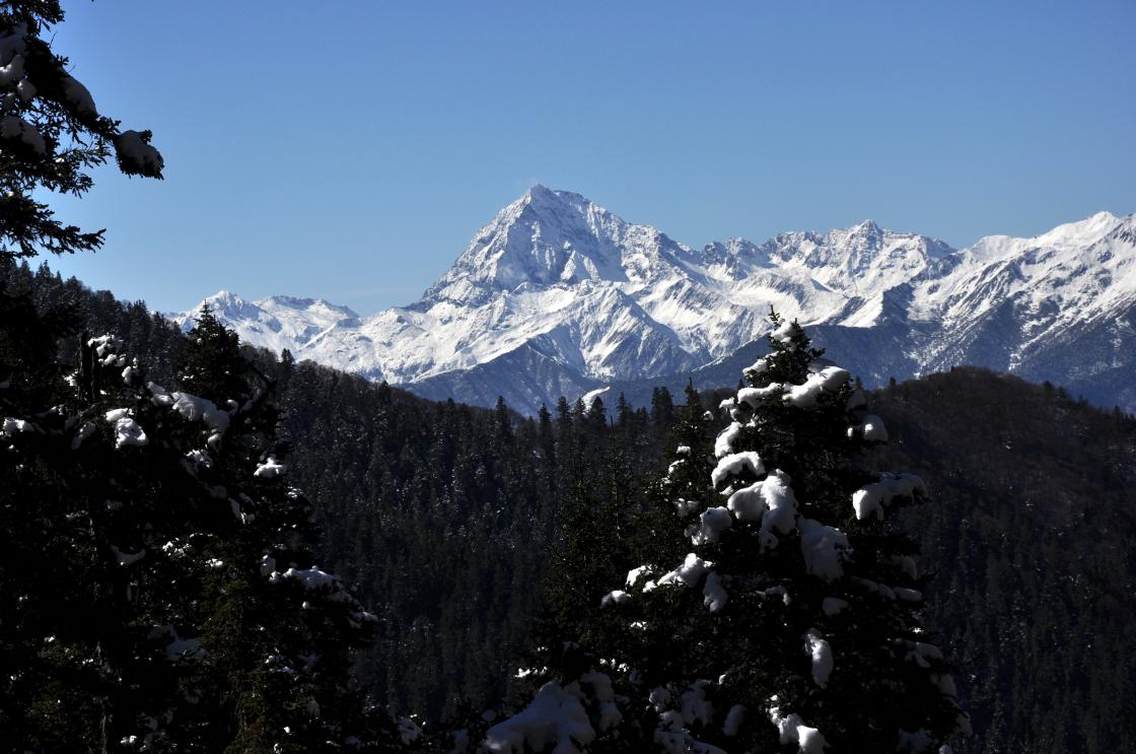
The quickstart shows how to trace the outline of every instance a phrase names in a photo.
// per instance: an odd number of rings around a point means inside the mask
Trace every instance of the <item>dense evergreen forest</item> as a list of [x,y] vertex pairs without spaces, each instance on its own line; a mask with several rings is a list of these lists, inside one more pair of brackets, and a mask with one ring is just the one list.
[[[245,350],[279,384],[282,436],[291,447],[292,481],[304,489],[315,507],[322,535],[316,547],[318,563],[341,575],[379,618],[378,640],[361,656],[355,674],[397,709],[436,723],[500,705],[532,631],[549,611],[592,603],[613,574],[625,572],[642,531],[630,524],[647,510],[642,499],[666,468],[677,441],[711,440],[718,423],[697,421],[722,395],[656,396],[651,409],[561,403],[535,418],[522,418],[501,405],[496,411],[428,401],[306,362]],[[1100,751],[1136,736],[1136,668],[1125,634],[1135,618],[1136,557],[1128,546],[1136,514],[1136,420],[1120,413],[1098,411],[1054,388],[974,369],[958,369],[883,389],[872,396],[873,410],[886,419],[893,443],[874,452],[880,468],[906,468],[925,477],[933,500],[908,516],[907,529],[920,541],[930,580],[928,616],[956,664],[960,699],[974,722],[970,749],[977,752]],[[186,340],[160,317],[49,273],[6,261],[2,278],[8,292],[30,291],[44,311],[65,304],[75,307],[91,332],[116,332],[161,382],[181,359]],[[586,572],[576,583],[580,595],[564,595],[563,568]],[[61,358],[73,359],[78,337],[59,342]]]
[[1123,645],[1136,617],[1136,553],[1130,541],[1136,528],[1136,424],[1132,416],[1096,410],[1056,389],[977,369],[961,368],[889,388],[876,395],[876,407],[898,439],[881,452],[881,466],[910,468],[925,477],[936,500],[908,524],[921,540],[928,565],[935,571],[929,621],[948,637],[945,644],[964,671],[958,679],[975,727],[974,750],[988,752],[1106,751],[1136,738],[1136,662]]

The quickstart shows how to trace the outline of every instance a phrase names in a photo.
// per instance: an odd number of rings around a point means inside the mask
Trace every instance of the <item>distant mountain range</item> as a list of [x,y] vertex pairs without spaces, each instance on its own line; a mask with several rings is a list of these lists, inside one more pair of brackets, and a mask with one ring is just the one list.
[[251,302],[223,290],[175,318],[186,328],[204,303],[245,341],[407,388],[424,397],[490,405],[501,395],[517,410],[531,412],[560,398],[624,392],[633,403],[646,403],[653,385],[715,387],[734,384],[741,369],[763,352],[768,307],[808,325],[833,360],[848,366],[869,386],[969,363],[1057,384],[1096,403],[1136,412],[1136,217],[1100,213],[1030,239],[991,235],[960,251],[927,236],[889,231],[868,220],[845,230],[784,233],[760,244],[736,238],[693,249],[650,226],[629,223],[578,194],[535,186],[481,229],[449,270],[417,302],[364,317],[323,300],[277,296]]

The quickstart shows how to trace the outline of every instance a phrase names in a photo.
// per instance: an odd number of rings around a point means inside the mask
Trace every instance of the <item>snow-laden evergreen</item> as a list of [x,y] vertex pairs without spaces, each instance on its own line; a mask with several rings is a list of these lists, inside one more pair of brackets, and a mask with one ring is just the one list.
[[[114,335],[82,338],[77,370],[64,375],[56,356],[58,311],[41,317],[28,308],[0,321],[0,476],[0,512],[5,558],[0,577],[0,665],[6,680],[0,692],[0,724],[6,744],[19,751],[253,751],[304,752],[328,748],[374,751],[401,750],[382,711],[368,710],[350,680],[352,649],[366,645],[377,621],[339,580],[313,561],[312,506],[291,484],[274,437],[273,385],[240,355],[238,340],[207,314],[188,337],[178,391],[147,381],[145,365],[130,357]],[[0,311],[10,314],[21,299],[4,295]]]
[[[845,370],[822,362],[801,326],[774,316],[769,355],[744,373],[748,384],[723,406],[728,423],[714,442],[685,438],[659,490],[671,533],[655,532],[644,552],[645,560],[608,592],[597,594],[593,625],[583,626],[580,642],[546,654],[545,684],[531,704],[492,730],[484,745],[491,751],[576,753],[617,751],[700,752],[768,752],[948,751],[947,739],[967,732],[967,717],[957,705],[950,667],[923,621],[923,580],[916,569],[916,551],[894,511],[926,500],[928,490],[916,476],[867,471],[865,452],[887,436],[880,418],[867,413],[864,398]],[[582,680],[596,671],[609,675],[616,693],[601,700],[615,706],[599,725],[600,698]]]

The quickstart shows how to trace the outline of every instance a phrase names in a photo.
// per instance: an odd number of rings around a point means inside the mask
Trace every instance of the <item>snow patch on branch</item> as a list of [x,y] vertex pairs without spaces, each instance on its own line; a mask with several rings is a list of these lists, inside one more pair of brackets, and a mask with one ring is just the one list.
[[104,417],[107,422],[113,425],[115,436],[115,448],[121,448],[125,446],[144,446],[148,444],[149,440],[144,430],[133,418],[133,411],[128,408],[118,408],[106,412]]
[[98,114],[93,98],[89,90],[80,82],[69,74],[64,74],[60,81],[63,94],[67,103],[71,105],[80,116],[89,117],[97,116]]
[[740,434],[742,427],[741,423],[734,421],[725,429],[717,435],[714,447],[714,453],[716,458],[721,458],[730,454],[733,449],[733,444]]
[[893,474],[883,473],[879,482],[868,484],[855,491],[852,496],[852,504],[858,520],[862,520],[874,514],[879,520],[883,520],[885,507],[889,505],[897,498],[913,498],[917,495],[927,495],[926,485],[919,476],[907,473]]
[[696,587],[703,577],[712,567],[713,563],[702,559],[694,553],[688,553],[682,565],[660,577],[656,583],[660,586],[679,583],[691,588]]
[[119,165],[124,173],[147,177],[162,178],[161,174],[164,167],[164,161],[159,151],[150,145],[151,133],[147,131],[138,131],[128,130],[119,134],[115,139],[114,144]]
[[277,583],[285,579],[293,579],[299,582],[306,590],[318,590],[326,588],[337,588],[339,584],[338,578],[332,574],[321,570],[317,565],[306,569],[289,568],[284,573],[276,572],[271,574],[270,579],[271,583]]
[[5,417],[0,424],[0,435],[11,438],[17,434],[40,431],[36,425],[29,421],[12,417]]
[[808,630],[805,637],[806,648],[811,658],[812,666],[812,677],[817,686],[823,688],[827,686],[828,680],[834,666],[834,658],[830,645],[816,628]]
[[517,714],[490,728],[485,739],[485,746],[488,751],[503,754],[524,754],[529,751],[545,751],[550,745],[552,754],[583,754],[585,747],[595,739],[596,735],[582,702],[583,694],[578,683],[574,682],[564,687],[553,681],[542,686],[528,706]]
[[747,472],[755,476],[761,476],[765,471],[764,466],[758,454],[754,451],[742,451],[744,452],[733,453],[720,458],[711,475],[712,486],[717,487],[728,478]]
[[[377,621],[377,617],[363,609],[356,600],[346,589],[335,575],[322,570],[317,566],[312,566],[306,569],[290,568],[283,572],[273,570],[268,575],[269,582],[275,584],[291,581],[297,582],[308,592],[323,594],[330,602],[346,604],[351,607],[350,622],[356,626],[365,622],[371,623]],[[266,563],[262,561],[262,573]],[[270,558],[272,567],[276,562]]]
[[654,569],[648,565],[642,565],[630,570],[627,575],[625,584],[629,588],[633,588],[638,584],[640,580],[646,580],[647,578]]
[[686,534],[691,537],[692,544],[697,546],[710,543],[719,542],[722,532],[731,527],[734,522],[729,510],[725,507],[719,506],[706,509],[700,515],[699,521],[687,529]]
[[766,548],[775,546],[777,542],[777,534],[786,534],[792,531],[796,524],[796,500],[789,483],[789,476],[777,468],[763,480],[733,493],[727,501],[727,506],[740,521],[761,522],[759,540],[762,546]]
[[285,472],[286,466],[279,463],[275,457],[270,455],[266,460],[258,464],[253,474],[255,477],[263,479],[273,479]]
[[0,139],[21,142],[39,155],[47,155],[47,146],[43,137],[36,128],[19,117],[14,115],[9,115],[0,119]]
[[843,563],[847,558],[851,551],[847,535],[836,528],[821,523],[816,520],[802,517],[798,522],[802,551],[807,573],[828,582],[834,581],[844,576]]
[[173,401],[171,408],[189,421],[201,421],[212,429],[222,431],[228,428],[230,421],[230,417],[228,413],[218,408],[212,401],[185,392],[175,392],[171,394]]
[[679,709],[683,722],[689,726],[696,722],[706,726],[712,721],[714,709],[713,705],[706,697],[705,689],[710,685],[709,681],[699,680],[693,683],[681,694],[679,702]]
[[790,386],[784,400],[788,403],[799,408],[814,408],[823,394],[834,394],[850,380],[850,373],[841,367],[831,366],[822,369],[818,372],[811,373],[803,384]]
[[755,376],[762,374],[769,369],[770,356],[766,355],[758,358],[754,363],[747,368],[743,370],[743,374],[751,373]]
[[620,590],[613,590],[601,598],[601,607],[606,607],[628,603],[631,597],[626,591]]
[[598,727],[601,732],[612,729],[622,721],[622,714],[617,707],[615,694],[610,677],[605,674],[593,671],[580,676],[580,683],[592,689],[592,696],[598,705],[600,716]]
[[6,65],[0,65],[0,87],[9,87],[19,82],[24,76],[24,59],[22,55],[16,53]]
[[847,435],[850,439],[860,436],[865,442],[882,443],[886,443],[889,436],[885,425],[883,421],[879,416],[873,415],[867,415],[859,425],[853,427],[849,427],[847,431]]
[[152,405],[170,408],[188,421],[202,421],[211,431],[206,444],[213,447],[219,444],[231,421],[231,414],[219,408],[210,400],[180,391],[170,392],[153,382],[149,382],[146,386],[150,393]]
[[791,342],[791,338],[795,322],[786,320],[769,333],[769,337],[778,342],[783,344],[787,344]]
[[728,603],[729,596],[722,584],[722,580],[716,572],[711,571],[707,574],[703,589],[704,604],[711,613],[719,612]]
[[776,382],[760,388],[750,387],[740,389],[737,394],[736,399],[738,404],[744,404],[748,406],[752,409],[757,409],[761,402],[769,398],[782,395],[785,391],[785,386]]
[[774,705],[769,708],[769,717],[772,723],[778,728],[780,744],[798,744],[800,754],[822,754],[828,743],[818,729],[805,725],[801,717],[794,712],[784,716],[776,705],[776,697],[773,698]]
[[717,747],[694,738],[687,727],[696,724],[707,726],[712,722],[714,710],[713,704],[706,698],[705,690],[711,683],[706,680],[698,680],[689,686],[679,697],[678,709],[666,709],[674,698],[670,690],[660,687],[651,691],[650,700],[659,714],[659,724],[655,733],[655,741],[665,754],[727,754]]

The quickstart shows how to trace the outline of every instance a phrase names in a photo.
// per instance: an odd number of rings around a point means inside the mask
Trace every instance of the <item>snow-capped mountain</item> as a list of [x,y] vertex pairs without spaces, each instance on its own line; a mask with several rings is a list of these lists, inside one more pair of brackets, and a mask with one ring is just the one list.
[[[536,186],[505,208],[475,236],[450,269],[414,303],[366,317],[322,300],[273,297],[249,303],[226,291],[204,300],[245,341],[404,386],[425,396],[491,404],[502,394],[513,407],[528,411],[611,384],[626,387],[695,375],[707,386],[715,384],[715,366],[759,349],[769,306],[812,326],[833,359],[854,367],[868,384],[969,363],[1065,384],[1098,402],[1136,406],[1136,220],[1102,213],[1031,239],[989,236],[961,251],[926,236],[885,230],[870,221],[825,233],[789,232],[759,244],[736,238],[695,249],[675,241],[653,227],[629,223],[578,194]],[[188,327],[196,310],[177,317]]]
[[335,305],[321,299],[296,298],[287,296],[274,296],[253,302],[249,302],[228,291],[223,290],[203,300],[193,311],[173,317],[184,328],[192,327],[194,316],[207,304],[213,314],[237,332],[243,342],[251,343],[278,352],[286,348],[298,351],[318,340],[321,335],[334,329],[356,327],[360,324],[359,316],[348,307]]

